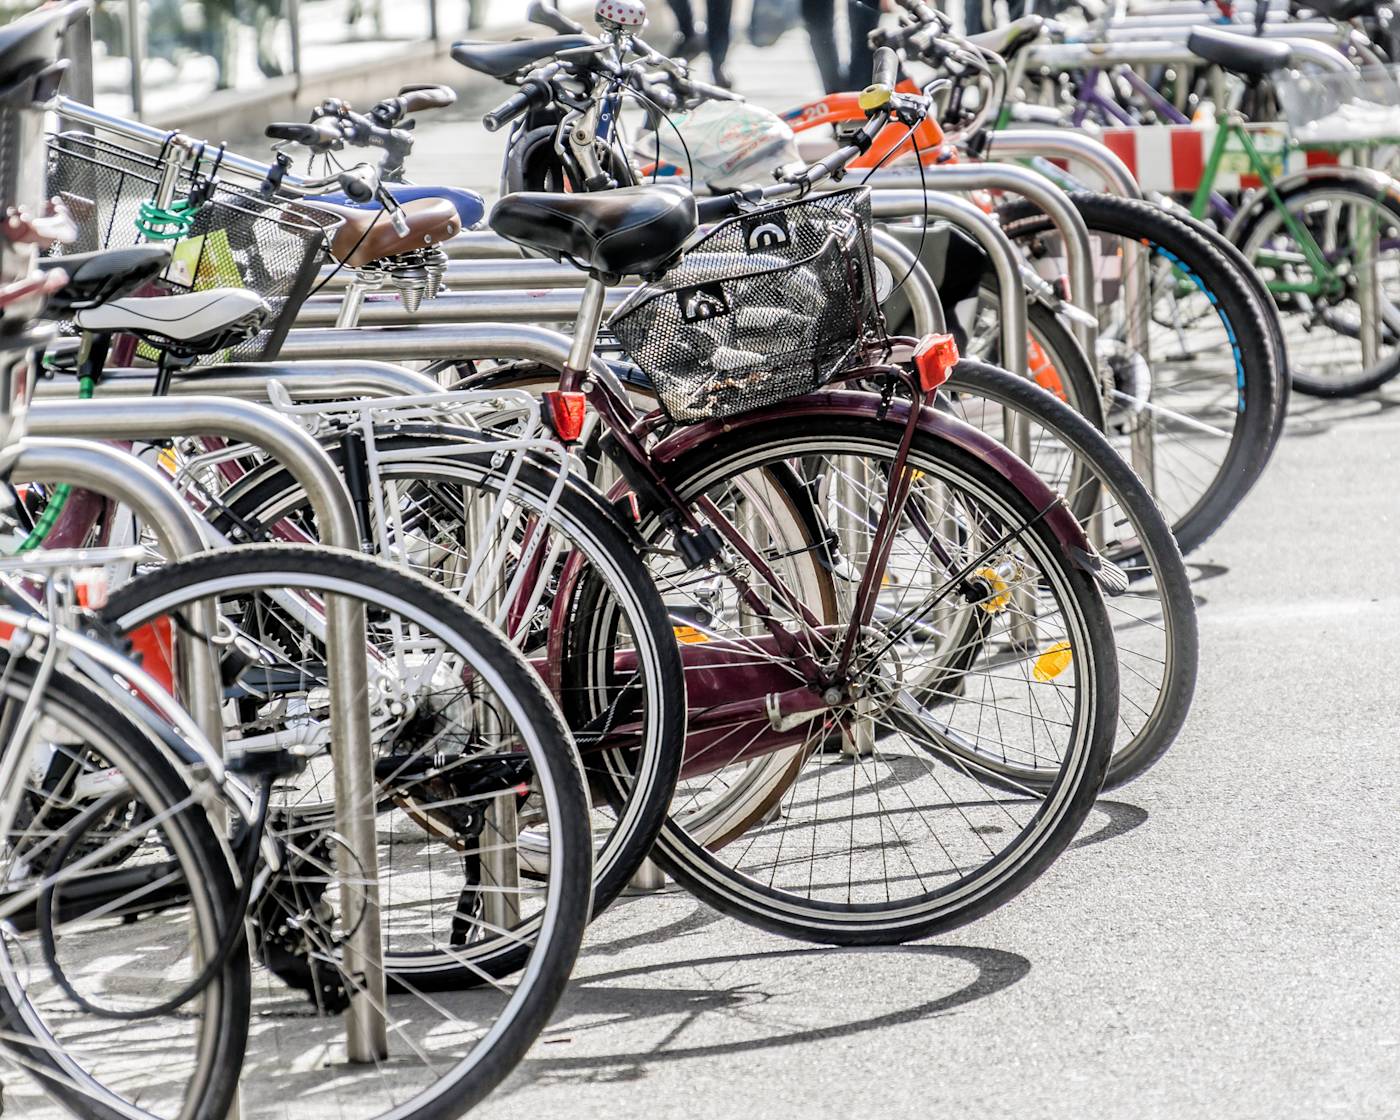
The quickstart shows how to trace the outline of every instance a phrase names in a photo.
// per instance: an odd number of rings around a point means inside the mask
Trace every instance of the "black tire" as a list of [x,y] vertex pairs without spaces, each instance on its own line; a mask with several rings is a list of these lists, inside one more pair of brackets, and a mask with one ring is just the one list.
[[[1200,233],[1165,210],[1142,201],[1074,191],[1069,196],[1092,233],[1141,242],[1188,276],[1206,296],[1232,342],[1235,365],[1233,387],[1217,385],[1215,391],[1231,404],[1226,411],[1232,417],[1227,447],[1210,472],[1209,480],[1191,490],[1199,490],[1178,502],[1166,503],[1159,492],[1155,495],[1168,513],[1182,553],[1190,553],[1218,529],[1259,476],[1271,453],[1280,392],[1268,325],[1254,296],[1235,266]],[[1008,234],[1035,253],[1038,239],[1055,232],[1048,218],[1031,204],[1017,202],[1001,207],[1002,224]]]
[[[1113,520],[1121,535],[1100,550],[1106,558],[1123,567],[1138,588],[1150,578],[1161,603],[1162,627],[1164,650],[1162,681],[1140,727],[1129,725],[1128,686],[1144,680],[1149,667],[1139,662],[1136,670],[1119,640],[1121,701],[1119,731],[1103,788],[1114,788],[1130,782],[1160,760],[1179,734],[1190,708],[1197,676],[1199,643],[1195,603],[1190,578],[1171,530],[1137,475],[1090,422],[1052,394],[1004,370],[967,360],[958,363],[944,388],[951,394],[970,394],[1034,418],[1033,422],[1070,450],[1089,470],[1115,511]],[[1116,610],[1116,599],[1106,600],[1111,619],[1128,633],[1145,624],[1138,609]],[[1083,522],[1091,512],[1075,511]],[[967,418],[955,403],[952,412]],[[1074,494],[1066,498],[1075,509]],[[1033,454],[1030,465],[1040,466]],[[1055,486],[1061,479],[1047,478]]]
[[[1116,719],[1117,673],[1112,630],[1094,579],[1068,562],[1028,499],[983,463],[951,444],[922,434],[914,443],[921,471],[926,463],[943,478],[957,478],[965,490],[992,501],[1034,541],[1037,561],[1056,574],[1058,603],[1073,613],[1078,641],[1086,656],[1075,659],[1076,701],[1095,705],[1076,734],[1072,760],[1064,763],[1029,827],[1035,836],[1011,858],[1004,852],[958,884],[899,901],[885,902],[827,902],[776,888],[724,863],[723,855],[737,848],[736,860],[743,861],[747,836],[714,853],[695,842],[673,816],[661,833],[656,859],[681,883],[716,909],[774,933],[816,942],[845,945],[898,943],[943,932],[973,920],[1009,900],[1036,879],[1071,841],[1095,801],[1108,765]],[[818,454],[817,447],[839,448],[836,454],[855,454],[849,449],[867,446],[892,455],[904,428],[862,418],[829,416],[785,420],[780,430],[746,428],[695,449],[668,469],[668,480],[683,497],[707,490],[717,479],[731,477],[746,462]]]
[[1277,372],[1278,393],[1271,432],[1271,452],[1276,449],[1284,431],[1290,404],[1293,382],[1288,354],[1276,303],[1266,283],[1233,242],[1213,227],[1195,218],[1180,208],[1172,208],[1172,214],[1203,236],[1228,259],[1233,263],[1238,274],[1246,283],[1253,294],[1263,320],[1268,328],[1270,346]]
[[[1400,198],[1392,184],[1379,191],[1373,179],[1366,174],[1337,169],[1281,189],[1279,193],[1284,206],[1290,210],[1304,210],[1311,202],[1330,210],[1336,210],[1337,200],[1350,196],[1360,205],[1378,204],[1396,228],[1400,231]],[[1351,374],[1339,375],[1335,363],[1329,363],[1329,374],[1312,369],[1309,362],[1295,354],[1290,360],[1291,385],[1300,393],[1322,399],[1346,398],[1374,391],[1400,375],[1400,344],[1396,344],[1388,355],[1384,356],[1371,368],[1362,368]],[[1276,209],[1264,204],[1256,208],[1231,234],[1243,257],[1248,262],[1252,242],[1274,218]],[[1279,305],[1285,306],[1289,297],[1284,296]],[[1267,287],[1263,277],[1258,277],[1259,282]]]
[[[614,829],[594,863],[593,912],[598,915],[619,896],[649,854],[665,819],[681,763],[685,732],[685,684],[681,660],[666,608],[632,542],[593,493],[572,484],[558,497],[559,524],[566,526],[572,539],[588,549],[591,560],[576,592],[581,603],[572,610],[569,647],[587,659],[589,646],[602,646],[602,640],[590,637],[606,612],[584,609],[583,600],[596,606],[601,595],[611,594],[596,576],[597,566],[605,563],[613,572],[612,585],[626,588],[631,600],[625,608],[630,626],[648,635],[649,719],[656,723],[644,753],[630,752],[626,759],[598,750],[581,756],[591,786],[607,797],[618,814],[626,814],[625,828]],[[422,463],[399,461],[381,464],[381,479],[441,480],[449,485],[471,485],[498,493],[501,473],[491,467],[489,453],[448,458],[441,453],[446,441],[461,438],[461,432],[434,435],[386,436],[377,443],[384,452],[402,453],[424,448]],[[224,496],[226,511],[212,522],[225,533],[237,524],[257,535],[291,507],[306,509],[300,486],[283,468],[271,463],[245,477]],[[522,501],[542,507],[553,492],[554,476],[526,462],[513,482]],[[565,682],[561,682],[560,698],[568,725],[576,731],[585,725],[591,713],[576,710]],[[339,469],[343,461],[343,449],[338,445],[326,448]],[[619,787],[618,775],[626,775],[627,793]],[[437,459],[428,458],[429,449],[437,449]],[[565,656],[565,669],[575,662]]]
[[[60,672],[50,677],[44,692],[45,711],[62,726],[78,731],[85,727],[101,738],[103,755],[122,772],[146,807],[158,813],[176,809],[160,826],[168,839],[178,834],[177,860],[184,869],[182,881],[190,887],[190,900],[205,917],[199,924],[207,952],[220,944],[231,923],[242,921],[242,915],[230,911],[239,894],[228,859],[201,800],[191,801],[191,788],[164,752],[101,695]],[[248,953],[240,944],[228,955],[203,998],[213,998],[213,1012],[208,1018],[210,1052],[199,1073],[202,1084],[189,1087],[185,1115],[192,1120],[224,1120],[237,1089],[250,1022],[251,968]],[[74,1114],[101,1120],[127,1120],[137,1106],[124,1101],[119,1091],[100,1087],[84,1092],[84,1081],[91,1079],[49,1036],[29,1045],[23,1039],[36,1036],[34,1027],[25,1021],[34,1013],[14,998],[7,983],[0,983],[0,1014],[10,1034],[5,1045],[23,1056],[23,1067]],[[26,663],[10,663],[5,666],[6,700],[23,701],[34,685],[33,667]],[[124,1102],[120,1111],[96,1094],[105,1090]],[[118,1030],[110,1021],[100,1020],[104,1030]]]
[[[497,1022],[489,1036],[489,1050],[463,1058],[410,1101],[399,1098],[392,1106],[393,1113],[428,1120],[449,1120],[471,1109],[514,1069],[547,1023],[566,987],[589,917],[591,875],[587,801],[580,770],[558,710],[529,665],[495,629],[430,582],[372,558],[318,546],[252,546],[206,553],[162,568],[132,582],[113,595],[102,616],[119,633],[177,609],[179,605],[242,588],[299,587],[352,594],[431,627],[463,655],[472,672],[490,680],[498,703],[512,705],[513,724],[534,734],[533,743],[525,745],[534,769],[533,779],[551,803],[551,920],[536,932],[528,966],[515,990],[516,1010],[508,1022]],[[413,973],[412,990],[422,990],[432,979]]]

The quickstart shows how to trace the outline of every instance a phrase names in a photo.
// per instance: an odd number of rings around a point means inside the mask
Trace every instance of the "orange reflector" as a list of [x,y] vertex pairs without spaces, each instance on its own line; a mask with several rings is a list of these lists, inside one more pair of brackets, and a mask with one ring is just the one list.
[[708,642],[708,638],[704,633],[693,627],[686,625],[673,627],[673,632],[676,639],[683,644],[694,644]]
[[577,441],[582,432],[586,411],[586,397],[583,393],[554,390],[545,392],[543,396],[553,429],[561,440],[571,443]]
[[169,616],[162,616],[134,630],[128,636],[134,657],[146,672],[150,674],[166,691],[173,692],[174,679],[173,664],[173,630]]
[[933,334],[924,338],[914,353],[913,360],[919,375],[920,384],[925,392],[930,392],[945,383],[952,369],[960,359],[958,348],[955,340],[951,334]]

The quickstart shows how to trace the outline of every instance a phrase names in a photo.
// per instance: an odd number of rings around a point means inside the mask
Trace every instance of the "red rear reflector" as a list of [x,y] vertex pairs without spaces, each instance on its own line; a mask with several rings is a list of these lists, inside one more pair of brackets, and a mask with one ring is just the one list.
[[581,435],[586,414],[586,395],[580,392],[555,391],[546,391],[543,395],[553,429],[564,442],[576,442]]
[[135,660],[168,692],[173,692],[174,687],[173,644],[173,631],[170,616],[160,616],[152,622],[137,628],[128,635]]
[[925,392],[930,392],[945,383],[952,369],[961,358],[954,337],[948,334],[934,334],[924,338],[914,353],[913,360],[919,375],[920,384]]

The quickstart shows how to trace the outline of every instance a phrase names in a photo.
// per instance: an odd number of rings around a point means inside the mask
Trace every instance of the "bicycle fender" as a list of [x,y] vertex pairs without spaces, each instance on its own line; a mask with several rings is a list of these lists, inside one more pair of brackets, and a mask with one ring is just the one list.
[[[1112,590],[1120,573],[1100,558],[1065,501],[1033,469],[984,432],[952,416],[929,407],[921,407],[919,429],[936,440],[957,446],[1007,481],[1043,516],[1067,560]],[[882,410],[882,398],[875,394],[844,390],[826,390],[794,398],[754,412],[686,427],[658,443],[651,451],[653,460],[663,469],[702,445],[735,431],[779,425],[801,418],[826,415],[880,420],[896,431],[904,430],[911,402],[896,400]]]
[[[1335,165],[1318,165],[1284,176],[1275,181],[1275,190],[1285,199],[1294,191],[1319,181],[1346,181],[1361,188],[1375,192],[1377,197],[1387,193],[1400,206],[1400,192],[1395,181],[1379,171]],[[1236,245],[1241,244],[1256,221],[1273,204],[1267,192],[1258,187],[1248,196],[1224,231],[1226,238]]]

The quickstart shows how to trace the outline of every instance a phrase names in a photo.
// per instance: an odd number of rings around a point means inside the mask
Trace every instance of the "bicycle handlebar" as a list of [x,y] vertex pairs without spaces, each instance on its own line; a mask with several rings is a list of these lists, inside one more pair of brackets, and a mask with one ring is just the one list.
[[582,34],[584,30],[582,26],[556,9],[538,0],[532,0],[527,8],[527,21],[544,26],[560,34]]
[[273,140],[299,144],[313,149],[330,150],[340,146],[345,139],[340,127],[332,121],[325,119],[318,119],[309,123],[277,122],[268,125],[263,132],[266,137]]
[[412,85],[400,88],[398,96],[382,100],[370,110],[369,117],[382,127],[394,127],[413,113],[449,107],[456,103],[456,92],[450,88],[440,85]]
[[555,62],[531,73],[521,84],[519,91],[482,118],[485,129],[494,133],[532,108],[545,106],[552,98],[551,80],[562,68],[562,64]]
[[892,89],[898,82],[899,59],[895,51],[888,47],[880,47],[875,51],[873,71],[872,85]]

